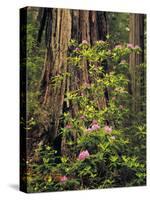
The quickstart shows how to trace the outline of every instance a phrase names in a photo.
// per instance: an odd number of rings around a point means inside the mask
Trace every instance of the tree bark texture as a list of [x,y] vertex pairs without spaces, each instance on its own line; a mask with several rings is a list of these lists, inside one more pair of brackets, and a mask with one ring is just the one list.
[[[105,12],[89,11],[79,10],[57,9],[47,9],[43,10],[43,16],[41,20],[40,34],[38,38],[40,43],[41,34],[45,26],[45,35],[46,39],[47,53],[43,70],[40,87],[41,92],[41,96],[40,100],[43,107],[49,114],[49,120],[46,128],[45,135],[48,141],[52,141],[57,137],[60,125],[61,117],[64,109],[66,109],[64,105],[64,95],[67,90],[72,91],[79,88],[80,84],[85,83],[83,82],[89,83],[88,68],[87,62],[83,59],[83,67],[82,72],[69,68],[69,65],[67,59],[69,44],[70,40],[73,39],[77,40],[79,43],[85,40],[91,44],[98,40],[105,40],[106,35],[107,31],[107,25],[106,14]],[[53,77],[61,75],[66,72],[71,73],[71,77],[65,77],[58,86],[54,87],[53,84]],[[69,104],[69,108],[73,115],[77,112],[78,108],[77,105],[73,105]]]
[[144,84],[145,80],[142,79],[142,73],[141,69],[140,64],[144,62],[144,15],[142,14],[130,14],[130,29],[129,38],[129,42],[135,46],[136,45],[137,45],[141,48],[142,52],[140,54],[132,53],[130,56],[129,62],[131,79],[131,89],[133,100],[133,106],[132,108],[134,112],[138,112],[140,111],[142,106],[141,105],[142,86]]

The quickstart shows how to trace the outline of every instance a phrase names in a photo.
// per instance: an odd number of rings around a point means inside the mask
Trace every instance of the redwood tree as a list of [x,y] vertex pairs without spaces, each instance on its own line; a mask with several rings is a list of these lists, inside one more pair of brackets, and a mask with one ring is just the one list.
[[[67,56],[69,52],[69,43],[71,39],[76,39],[79,43],[85,40],[90,44],[92,44],[97,40],[105,40],[107,32],[107,21],[105,12],[93,11],[76,10],[62,9],[58,9],[54,8],[52,9],[42,8],[39,13],[40,18],[40,25],[38,38],[38,42],[40,43],[43,32],[45,32],[45,38],[47,50],[41,81],[40,85],[41,97],[40,96],[41,105],[47,113],[46,118],[47,123],[43,132],[43,137],[46,142],[53,142],[58,135],[59,127],[63,126],[63,121],[61,121],[61,117],[64,110],[68,109],[73,115],[78,109],[76,105],[66,104],[64,102],[64,95],[67,90],[71,90],[76,89],[84,82],[89,83],[88,70],[88,66],[87,62],[83,60],[83,66],[82,73],[74,70],[69,71],[68,63]],[[74,76],[63,78],[58,86],[53,87],[53,78],[58,77],[64,73],[68,71]]]
[[144,94],[143,93],[145,84],[145,80],[144,79],[145,75],[142,73],[144,72],[140,65],[143,63],[144,63],[144,17],[146,17],[142,14],[130,14],[130,18],[129,19],[130,23],[129,25],[130,29],[129,36],[129,42],[135,46],[137,45],[141,48],[141,52],[140,54],[132,53],[130,56],[129,63],[130,67],[131,81],[131,89],[133,101],[133,103],[132,107],[133,111],[137,113],[138,112],[143,109],[143,106],[141,104],[141,99]]

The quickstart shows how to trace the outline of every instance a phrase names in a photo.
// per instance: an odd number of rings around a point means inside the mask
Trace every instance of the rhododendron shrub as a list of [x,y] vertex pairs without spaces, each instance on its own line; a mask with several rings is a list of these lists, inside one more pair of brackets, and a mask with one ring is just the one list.
[[78,157],[79,160],[85,160],[88,156],[89,158],[89,154],[88,150],[84,150],[86,151],[81,151]]
[[86,64],[88,71],[88,81],[79,80],[79,87],[76,89],[68,90],[65,94],[65,99],[66,105],[77,106],[76,112],[72,113],[69,109],[63,113],[63,117],[64,126],[60,128],[60,134],[62,138],[62,149],[66,150],[59,155],[49,146],[42,147],[42,144],[37,151],[38,163],[33,166],[29,167],[29,190],[34,191],[48,191],[69,190],[97,188],[144,185],[146,181],[145,152],[146,129],[144,125],[136,122],[132,123],[132,112],[131,114],[132,96],[128,93],[129,79],[129,73],[128,58],[131,53],[140,53],[140,48],[131,44],[122,44],[111,46],[108,41],[98,41],[91,45],[84,39],[79,45],[75,40],[71,40],[70,45],[70,50],[68,58],[68,78],[74,76],[73,72],[74,70],[82,74],[84,69],[84,64]]

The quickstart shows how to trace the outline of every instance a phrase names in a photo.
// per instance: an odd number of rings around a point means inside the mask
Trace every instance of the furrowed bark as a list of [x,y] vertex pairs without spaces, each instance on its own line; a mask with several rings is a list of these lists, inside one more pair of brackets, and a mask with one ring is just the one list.
[[[83,59],[82,64],[82,70],[76,70],[70,67],[67,61],[69,43],[70,39],[74,39],[81,43],[84,39],[90,44],[94,44],[94,42],[101,39],[105,41],[107,30],[107,23],[106,17],[104,12],[78,10],[56,9],[55,8],[48,11],[47,14],[49,16],[46,20],[46,33],[47,49],[47,53],[42,75],[40,87],[41,93],[40,101],[41,101],[42,108],[48,112],[48,122],[43,133],[44,142],[53,142],[59,133],[59,129],[62,125],[60,119],[64,110],[68,109],[72,116],[75,116],[78,111],[78,106],[71,102],[64,103],[64,95],[66,91],[72,91],[78,89],[84,82],[89,83],[88,65],[87,61]],[[72,75],[70,77],[66,77],[62,80],[58,86],[54,86],[52,81],[54,77],[61,75],[66,72],[68,72]],[[61,148],[65,150],[65,141],[63,140]],[[104,100],[102,97],[102,103]]]
[[131,90],[133,101],[132,110],[136,113],[140,111],[141,109],[141,83],[141,78],[142,72],[140,66],[144,61],[144,15],[140,14],[130,14],[130,29],[129,38],[129,42],[135,46],[136,45],[137,45],[141,48],[142,52],[140,54],[132,53],[130,56],[129,62],[131,79]]

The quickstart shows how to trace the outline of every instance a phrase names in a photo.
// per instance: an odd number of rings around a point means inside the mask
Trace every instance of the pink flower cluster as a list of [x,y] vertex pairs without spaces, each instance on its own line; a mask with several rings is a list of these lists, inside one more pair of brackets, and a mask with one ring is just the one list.
[[85,116],[83,114],[81,117],[80,115],[80,119],[85,119]]
[[127,44],[127,47],[132,49],[133,48],[134,48],[133,44],[129,44],[131,43]]
[[78,157],[79,160],[86,160],[84,159],[90,156],[90,155],[88,151],[89,150],[84,150],[86,151],[81,151]]
[[100,129],[100,127],[95,119],[94,121],[93,119],[91,128],[86,129],[89,131],[94,131]]
[[97,124],[93,124],[95,125],[92,125],[92,127],[87,129],[89,131],[94,131],[99,129],[101,127]]
[[60,178],[60,182],[64,182],[68,180],[69,179],[65,176],[61,176]]
[[106,126],[105,125],[104,130],[106,133],[111,133],[112,132],[112,128],[108,126]]
[[122,45],[116,45],[115,48],[120,49],[122,48]]
[[88,44],[88,43],[85,39],[84,41],[83,39],[82,44]]
[[92,124],[92,125],[97,124],[97,120],[93,119]]
[[139,49],[141,48],[137,45],[133,46],[135,45],[129,43],[128,45],[127,43],[127,47],[133,49]]
[[[134,46],[133,44],[129,43],[127,44],[127,48],[132,49],[139,49],[141,48],[137,45]],[[126,47],[121,45],[116,45],[115,47],[116,49],[120,49],[124,47]]]
[[79,51],[80,51],[80,47],[79,49],[78,47],[74,50]]
[[69,124],[68,124],[64,127],[68,129],[72,128],[73,127]]

